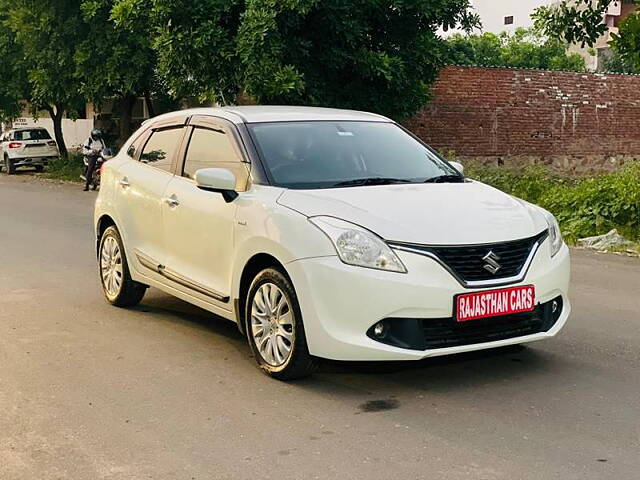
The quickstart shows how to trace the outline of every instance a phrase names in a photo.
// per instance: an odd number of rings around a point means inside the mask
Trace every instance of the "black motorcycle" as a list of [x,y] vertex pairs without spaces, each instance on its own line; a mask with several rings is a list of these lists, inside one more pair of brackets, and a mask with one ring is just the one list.
[[[104,163],[113,157],[113,152],[110,148],[106,148],[102,150],[98,156],[92,177],[90,180],[89,184],[93,190],[99,189],[101,178],[101,168]],[[83,160],[85,169],[83,174],[80,176],[83,181],[86,181],[86,173],[88,169],[89,161],[86,155]]]

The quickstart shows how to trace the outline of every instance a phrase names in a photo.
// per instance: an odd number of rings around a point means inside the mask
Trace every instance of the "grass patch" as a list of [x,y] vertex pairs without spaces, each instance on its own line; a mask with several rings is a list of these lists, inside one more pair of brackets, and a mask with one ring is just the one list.
[[560,223],[563,234],[568,242],[574,244],[580,238],[604,234],[615,227],[626,238],[633,241],[640,241],[640,162],[634,162],[623,167],[614,172],[578,178],[563,176],[541,166],[530,166],[522,168],[486,166],[475,164],[466,165],[466,175],[495,187],[517,197],[541,206],[554,214]]
[[68,158],[60,157],[49,162],[48,167],[44,176],[47,178],[56,179],[79,182],[81,181],[80,176],[84,171],[83,155],[75,153],[69,153]]

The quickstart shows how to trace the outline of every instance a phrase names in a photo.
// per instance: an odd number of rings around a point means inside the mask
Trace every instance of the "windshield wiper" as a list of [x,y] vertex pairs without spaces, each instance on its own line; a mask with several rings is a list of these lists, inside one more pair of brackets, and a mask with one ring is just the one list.
[[382,185],[399,184],[414,183],[410,180],[394,178],[376,177],[372,177],[370,178],[366,178],[356,179],[345,181],[339,182],[333,185],[333,187],[363,186],[374,185]]
[[446,175],[441,175],[430,178],[424,181],[424,183],[464,183],[464,177],[458,175],[444,174]]

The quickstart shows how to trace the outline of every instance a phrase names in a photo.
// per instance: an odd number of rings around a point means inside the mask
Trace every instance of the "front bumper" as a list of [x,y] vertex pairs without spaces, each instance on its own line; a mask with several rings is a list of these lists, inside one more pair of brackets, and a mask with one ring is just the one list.
[[453,316],[454,297],[458,294],[492,289],[490,288],[466,289],[442,266],[433,259],[409,252],[397,252],[408,270],[407,275],[345,265],[337,256],[302,259],[289,263],[286,267],[295,287],[303,316],[307,341],[311,355],[338,360],[362,361],[417,360],[428,357],[451,354],[535,341],[555,336],[567,322],[571,309],[568,294],[570,274],[569,249],[565,246],[551,259],[547,240],[541,245],[524,279],[514,285],[536,285],[536,304],[547,304],[558,297],[562,298],[562,311],[548,330],[526,335],[494,340],[489,335],[486,341],[448,347],[423,349],[402,348],[375,340],[366,334],[373,325],[384,319],[445,319]]

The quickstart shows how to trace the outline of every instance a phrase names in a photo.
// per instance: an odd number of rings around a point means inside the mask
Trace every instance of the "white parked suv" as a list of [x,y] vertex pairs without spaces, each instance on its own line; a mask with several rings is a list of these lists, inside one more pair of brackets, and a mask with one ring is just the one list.
[[534,341],[556,336],[570,314],[568,292],[571,260],[555,219],[549,212],[463,176],[461,165],[448,162],[392,120],[373,114],[320,108],[255,106],[181,111],[156,117],[135,133],[116,157],[105,164],[95,211],[98,259],[103,289],[109,303],[123,307],[138,303],[150,285],[237,323],[246,336],[260,368],[275,378],[290,379],[312,373],[319,358],[372,361],[409,360]]
[[59,153],[56,142],[51,137],[45,128],[16,128],[3,133],[0,139],[0,148],[2,155],[2,162],[0,162],[0,169],[4,168],[8,174],[14,174],[16,168],[25,166],[34,167],[36,171],[41,172],[49,161],[59,156]]

